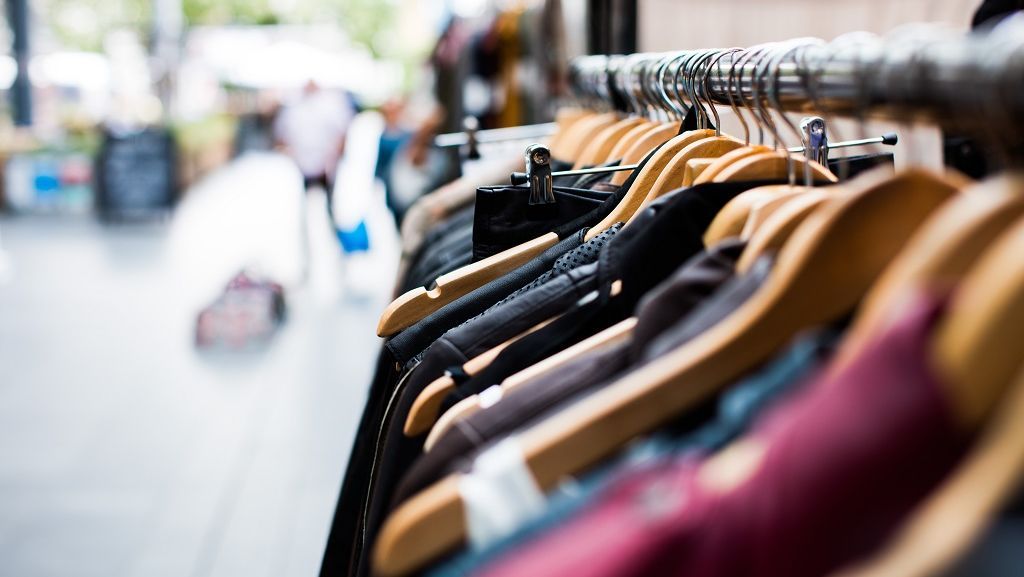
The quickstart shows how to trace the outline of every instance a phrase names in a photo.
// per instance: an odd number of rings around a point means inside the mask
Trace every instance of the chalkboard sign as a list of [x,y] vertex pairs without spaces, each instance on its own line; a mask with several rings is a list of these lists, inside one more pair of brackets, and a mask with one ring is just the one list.
[[174,139],[168,130],[161,128],[149,128],[132,132],[120,132],[106,131],[96,170],[97,180],[98,204],[102,215],[109,218],[147,217],[162,213],[171,207],[176,191],[176,153]]

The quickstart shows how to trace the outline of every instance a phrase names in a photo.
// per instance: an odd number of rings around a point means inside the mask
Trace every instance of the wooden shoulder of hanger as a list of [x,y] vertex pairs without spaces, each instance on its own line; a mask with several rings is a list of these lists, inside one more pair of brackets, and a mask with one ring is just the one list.
[[722,169],[718,174],[713,177],[712,182],[732,182],[751,181],[775,179],[788,177],[790,168],[794,169],[798,175],[802,175],[806,166],[811,169],[812,179],[835,183],[839,179],[825,167],[818,163],[807,159],[800,155],[781,150],[777,151],[757,153],[737,160]]
[[564,140],[566,132],[574,125],[584,119],[597,114],[596,112],[582,108],[562,107],[556,113],[556,129],[549,141],[549,148],[555,158],[559,158],[555,151],[561,152],[561,145]]
[[731,151],[746,146],[740,141],[728,135],[717,136],[711,135],[691,143],[674,153],[672,158],[658,175],[643,203],[641,210],[654,200],[673,190],[689,184],[684,182],[685,168],[690,160],[700,158],[717,158]]
[[[410,409],[404,425],[403,432],[408,437],[416,436],[429,431],[436,421],[440,412],[440,408],[445,397],[456,389],[457,385],[450,376],[446,375],[434,380],[418,395]],[[469,376],[473,376],[486,369],[501,352],[510,345],[525,336],[542,328],[558,317],[554,317],[538,324],[526,331],[484,352],[466,362],[462,367],[463,371]]]
[[648,120],[634,127],[620,138],[603,162],[608,162],[624,158],[626,154],[641,138],[655,127],[656,123]]
[[[634,316],[612,326],[505,379],[500,385],[503,397],[528,382],[561,367],[585,354],[623,341],[630,338],[637,322]],[[482,409],[479,395],[473,395],[462,400],[439,417],[426,439],[425,450],[429,452],[436,443],[457,421],[467,418]]]
[[[678,133],[678,123],[673,123],[655,124],[646,132],[622,155],[622,165],[639,164],[651,150],[668,141]],[[610,181],[614,185],[621,185],[625,183],[632,171],[622,171],[614,173]]]
[[[760,229],[769,218],[795,199],[811,192],[821,192],[820,189],[783,186],[775,190],[769,190],[770,194],[754,203],[750,208],[739,234],[740,239],[748,240]],[[763,193],[765,189],[772,189],[772,187],[760,187]]]
[[577,150],[579,134],[595,124],[605,121],[609,114],[590,111],[574,119],[569,119],[564,125],[560,125],[551,139],[549,148],[553,158],[564,160],[571,154],[575,154]]
[[612,125],[620,120],[620,115],[616,113],[605,113],[586,119],[574,124],[561,142],[560,147],[562,156],[554,157],[565,162],[575,163],[586,147],[602,130]]
[[[565,478],[599,462],[635,437],[648,432],[702,400],[765,360],[801,329],[829,321],[849,312],[914,230],[927,216],[956,191],[938,179],[915,175],[900,180],[901,195],[868,180],[866,187],[850,183],[850,189],[804,221],[784,246],[765,285],[730,316],[690,342],[630,374],[522,433],[518,438],[527,465],[541,489],[549,489]],[[404,503],[384,525],[373,553],[376,571],[387,577],[404,574],[464,542],[466,529],[457,476],[451,476]]]
[[572,169],[576,170],[603,163],[619,140],[632,129],[639,125],[645,125],[647,121],[638,117],[630,117],[618,121],[606,127],[596,134],[592,140],[588,142],[577,159]]
[[750,190],[738,195],[724,205],[721,210],[717,213],[704,234],[703,241],[706,246],[712,246],[727,238],[740,236],[744,225],[749,214],[755,204],[768,199],[774,196],[768,191]]
[[741,274],[746,274],[758,259],[771,252],[775,252],[782,248],[793,233],[805,219],[830,201],[830,195],[824,191],[816,191],[803,194],[789,201],[770,217],[766,219],[750,237],[748,243],[736,264],[736,273]]
[[[649,190],[664,167],[676,153],[692,142],[715,135],[713,130],[696,130],[673,136],[647,147],[642,155],[632,163],[637,164],[655,148],[664,144],[645,164],[622,199],[602,221],[587,232],[586,239],[590,240],[616,223],[628,221],[642,204]],[[677,129],[672,125],[667,133],[662,126],[654,130],[658,132],[653,139],[654,141]],[[627,157],[623,162],[629,162],[632,157]],[[650,140],[645,143],[650,144]]]
[[[1020,206],[1024,184],[1017,176],[983,184],[973,197],[943,211],[912,243],[928,253],[917,258],[904,258],[886,280],[906,279],[921,287],[936,281],[941,286],[962,277],[959,288],[944,318],[939,322],[932,340],[932,354],[961,425],[971,431],[981,427],[981,434],[956,470],[904,525],[890,545],[873,558],[834,577],[885,577],[891,575],[921,577],[945,573],[980,537],[999,509],[1009,502],[1024,480],[1024,366],[1020,344],[1024,339],[1024,249],[1024,220]],[[866,323],[877,323],[877,308],[897,305],[905,291],[886,282],[868,303]],[[850,343],[860,347],[860,338]],[[940,233],[952,233],[948,239]]]
[[768,217],[782,208],[789,202],[802,195],[821,192],[827,195],[827,189],[817,189],[810,187],[782,185],[768,185],[754,188],[737,195],[722,208],[709,226],[704,236],[705,245],[712,246],[727,238],[734,237],[749,239],[754,231],[761,226]]
[[429,290],[419,287],[403,294],[387,306],[378,323],[377,334],[382,337],[391,336],[412,325],[454,300],[528,262],[559,242],[558,234],[548,233],[540,237],[441,276],[435,282],[435,287]]
[[885,327],[893,312],[901,309],[908,294],[920,287],[941,290],[952,288],[990,245],[996,237],[1024,214],[1024,179],[1004,177],[973,186],[957,175],[951,174],[946,178],[966,188],[961,195],[947,203],[928,220],[907,244],[907,248],[886,270],[863,301],[855,323],[849,328],[831,367],[837,370],[859,355],[872,336]]
[[771,152],[772,148],[762,145],[755,145],[751,146],[745,146],[726,153],[714,160],[696,176],[692,182],[693,185],[702,184],[710,182],[724,169],[741,159],[761,153],[766,152]]

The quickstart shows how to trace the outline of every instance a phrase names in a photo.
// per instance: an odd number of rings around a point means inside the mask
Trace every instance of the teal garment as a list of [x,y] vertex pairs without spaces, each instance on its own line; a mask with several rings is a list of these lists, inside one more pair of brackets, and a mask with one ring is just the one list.
[[543,515],[521,527],[516,532],[487,548],[459,553],[428,573],[428,577],[460,577],[471,574],[494,559],[567,520],[590,503],[599,494],[613,485],[624,474],[634,475],[639,469],[660,467],[682,458],[689,458],[718,451],[743,434],[756,417],[787,393],[797,388],[830,356],[839,337],[839,331],[827,329],[814,332],[798,339],[781,354],[758,371],[743,379],[720,397],[716,418],[686,435],[676,436],[660,434],[634,445],[613,462],[579,480],[564,484],[549,496],[548,506]]

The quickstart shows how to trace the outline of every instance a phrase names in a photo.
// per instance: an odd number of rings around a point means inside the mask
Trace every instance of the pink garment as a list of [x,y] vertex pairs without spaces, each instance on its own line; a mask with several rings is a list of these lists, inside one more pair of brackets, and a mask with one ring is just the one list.
[[934,373],[927,365],[927,340],[941,309],[938,299],[921,297],[891,329],[870,345],[861,357],[833,379],[822,378],[762,416],[748,438],[765,444],[764,460],[745,482],[728,492],[714,494],[701,486],[697,477],[703,464],[697,461],[669,462],[660,467],[631,474],[558,528],[505,554],[477,573],[486,577],[539,576],[733,576],[810,577],[825,574],[877,547],[921,498],[954,466],[966,446],[966,435],[956,429]]

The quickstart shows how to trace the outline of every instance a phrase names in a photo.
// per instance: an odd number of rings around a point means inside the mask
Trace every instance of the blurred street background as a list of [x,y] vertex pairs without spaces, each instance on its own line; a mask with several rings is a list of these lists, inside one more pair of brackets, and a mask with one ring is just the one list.
[[[380,343],[373,337],[378,314],[390,299],[398,256],[396,227],[410,203],[460,168],[428,146],[433,134],[461,125],[462,104],[442,97],[466,78],[444,72],[467,64],[456,56],[469,41],[495,53],[486,42],[502,4],[480,0],[7,0],[0,31],[0,576],[244,576],[315,575],[319,567],[339,485]],[[508,99],[484,60],[466,90],[468,108],[487,126],[545,120],[546,111],[524,108],[520,118],[494,116]],[[284,294],[283,320],[250,301],[231,304],[226,287],[240,272],[266,292],[271,285]]]

